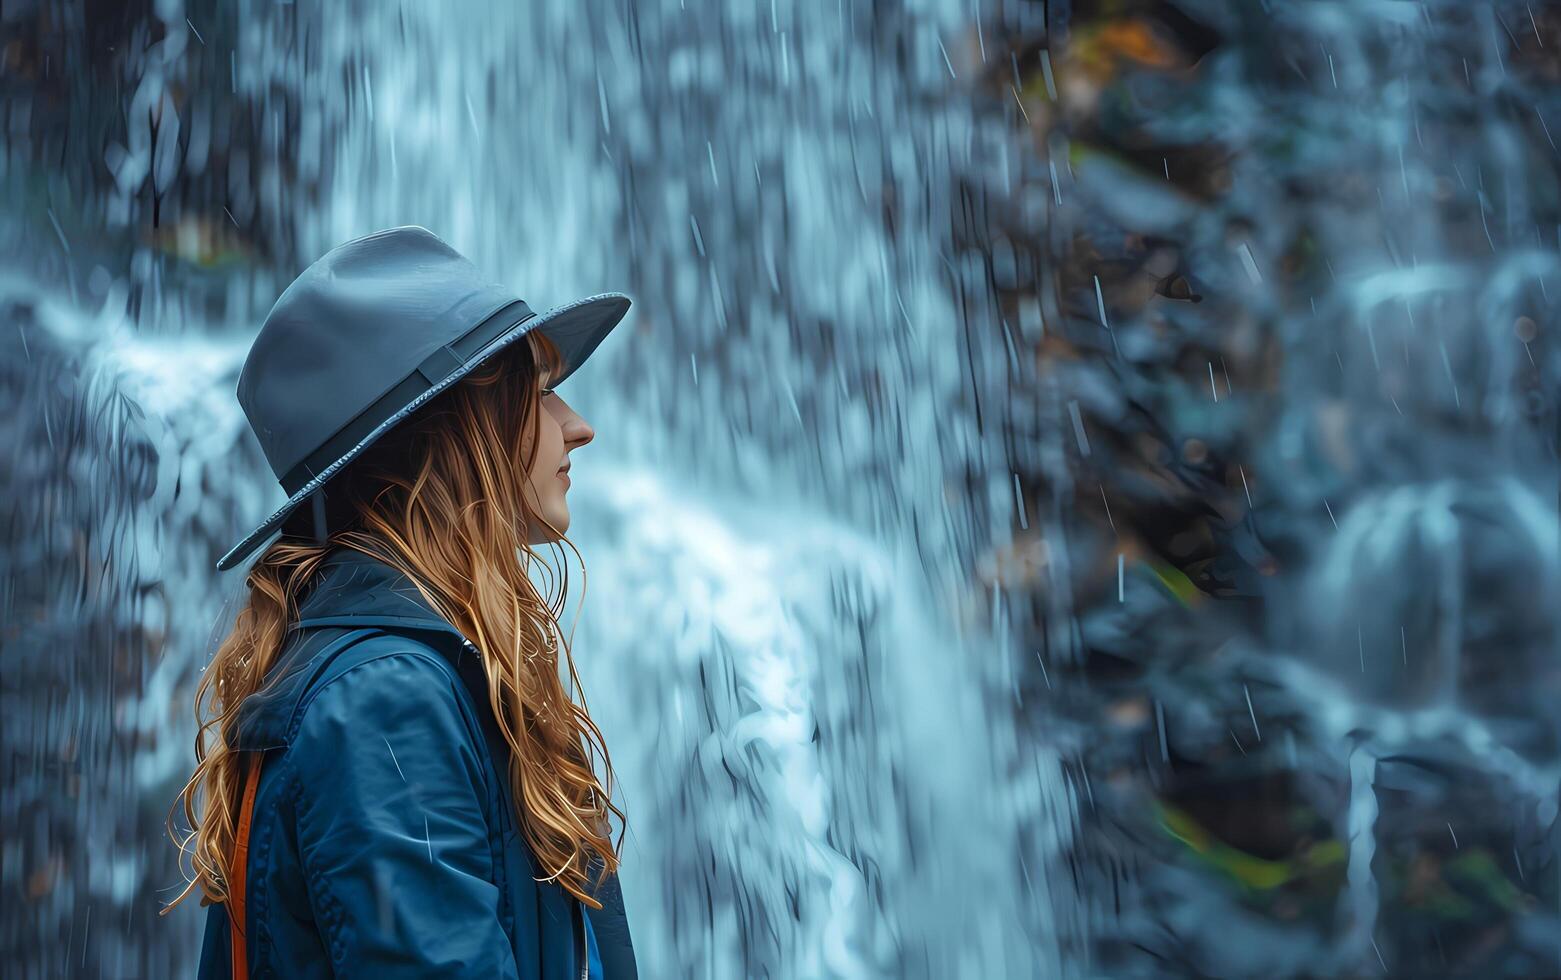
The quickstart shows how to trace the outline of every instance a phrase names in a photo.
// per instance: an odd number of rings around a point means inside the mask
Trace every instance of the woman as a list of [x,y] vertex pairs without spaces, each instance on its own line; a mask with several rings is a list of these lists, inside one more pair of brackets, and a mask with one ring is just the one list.
[[[529,579],[536,545],[566,540],[570,453],[593,438],[592,428],[552,389],[573,373],[629,310],[628,296],[605,293],[539,315],[425,229],[405,226],[339,245],[299,276],[269,314],[239,376],[238,399],[289,500],[217,564],[226,570],[280,530],[248,574],[248,599],[199,684],[196,770],[180,796],[192,832],[179,842],[192,859],[194,878],[170,908],[198,887],[210,906],[199,976],[633,978],[636,966],[616,878],[618,858],[609,830],[611,767],[600,732],[560,680],[560,650],[576,691],[580,682],[557,621],[564,600],[542,596]],[[586,747],[599,749],[609,783],[598,782]]]

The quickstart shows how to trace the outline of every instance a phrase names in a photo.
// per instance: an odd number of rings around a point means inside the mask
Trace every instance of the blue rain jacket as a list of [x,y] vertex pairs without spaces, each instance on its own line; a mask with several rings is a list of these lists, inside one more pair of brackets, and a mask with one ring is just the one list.
[[[507,778],[508,749],[488,707],[477,649],[426,603],[413,584],[393,566],[344,548],[330,556],[263,688],[245,700],[236,719],[237,748],[267,753],[254,804],[247,873],[245,937],[251,977],[371,976],[375,980],[432,976],[564,980],[581,977],[636,980],[636,965],[618,881],[611,875],[593,895],[604,907],[591,909],[542,876],[518,827]],[[207,980],[231,975],[227,905],[212,904],[208,913],[198,977]]]

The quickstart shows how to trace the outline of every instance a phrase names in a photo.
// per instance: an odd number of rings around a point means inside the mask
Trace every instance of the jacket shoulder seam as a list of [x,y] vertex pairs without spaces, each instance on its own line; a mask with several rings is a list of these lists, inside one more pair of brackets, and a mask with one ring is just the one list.
[[[311,901],[319,903],[316,913],[321,926],[322,936],[329,948],[333,967],[340,969],[346,958],[344,935],[346,912],[325,875],[310,857],[301,850],[298,855],[300,869],[309,886]],[[450,664],[436,650],[399,648],[373,654],[352,665],[320,684],[300,704],[289,731],[288,741],[290,745],[315,699],[337,681],[373,663],[392,658],[405,657],[430,661],[446,676],[454,689],[455,709],[468,733],[480,738],[480,732],[473,733],[467,719],[467,712],[460,704],[460,679]],[[304,790],[296,766],[289,766],[290,786],[289,798],[296,804]],[[402,637],[397,637],[414,646],[422,646]]]
[[[454,687],[460,683],[459,678],[444,658],[435,651],[424,649],[399,649],[377,653],[351,665],[318,685],[314,690],[310,691],[298,705],[287,735],[289,746],[296,736],[313,702],[337,682],[362,668],[382,660],[399,657],[404,657],[428,661],[434,664]],[[408,644],[416,644],[416,641],[404,640]],[[460,694],[455,694],[458,702]]]

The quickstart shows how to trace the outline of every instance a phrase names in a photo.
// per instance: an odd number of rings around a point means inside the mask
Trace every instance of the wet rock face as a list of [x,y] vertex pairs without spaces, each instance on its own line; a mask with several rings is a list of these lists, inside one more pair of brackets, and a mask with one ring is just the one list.
[[220,610],[220,583],[207,573],[245,489],[226,478],[227,465],[248,455],[231,412],[211,412],[210,400],[237,378],[233,351],[203,344],[169,345],[124,332],[111,303],[96,323],[57,293],[12,283],[0,303],[4,351],[0,373],[0,445],[8,446],[0,471],[6,502],[5,546],[0,552],[6,668],[0,686],[0,727],[10,759],[0,831],[14,849],[3,872],[7,911],[0,937],[24,976],[77,975],[80,971],[178,973],[190,969],[199,939],[199,916],[160,918],[158,897],[181,879],[164,821],[191,763],[192,695],[211,637],[213,614],[191,615],[190,608]]
[[[1077,749],[1065,767],[1085,803],[1074,855],[1082,899],[1100,912],[1089,946],[1115,969],[1299,975],[1362,971],[1543,970],[1543,934],[1556,924],[1556,883],[1531,871],[1555,864],[1556,658],[1556,536],[1554,383],[1560,351],[1534,342],[1554,260],[1553,202],[1531,196],[1528,181],[1554,182],[1554,154],[1531,100],[1560,63],[1546,45],[1561,23],[1525,9],[1421,11],[1413,21],[1353,6],[1347,24],[1295,5],[1146,4],[1119,11],[1074,5],[1042,44],[1016,19],[988,49],[1017,55],[1017,79],[991,72],[988,91],[1011,102],[1010,121],[1051,153],[1033,182],[1051,197],[1050,223],[991,250],[994,270],[1030,246],[1056,274],[1018,283],[1020,315],[1061,295],[1037,364],[1065,388],[1056,398],[1069,452],[1065,465],[1016,466],[1019,483],[1075,501],[1066,603],[1048,600],[1029,629],[1033,644],[1058,656],[1024,686],[1025,697],[1058,691],[1069,725],[1038,721]],[[1495,225],[1492,189],[1467,174],[1512,172]]]
[[[112,383],[91,369],[82,349],[56,332],[58,311],[37,297],[13,292],[3,300],[4,365],[0,375],[0,439],[7,448],[0,471],[6,502],[6,529],[0,577],[5,583],[3,647],[6,659],[0,727],[9,760],[0,830],[12,850],[3,875],[7,909],[1,942],[24,964],[23,975],[67,975],[89,963],[95,968],[106,952],[144,950],[139,935],[156,927],[156,906],[133,903],[136,894],[148,894],[173,863],[147,848],[161,825],[154,807],[141,807],[140,761],[170,747],[171,730],[157,720],[140,718],[140,699],[167,640],[166,608],[158,599],[155,569],[141,564],[141,547],[154,532],[158,515],[145,506],[158,473],[159,453],[134,409]],[[98,932],[89,949],[84,922],[91,907]]]

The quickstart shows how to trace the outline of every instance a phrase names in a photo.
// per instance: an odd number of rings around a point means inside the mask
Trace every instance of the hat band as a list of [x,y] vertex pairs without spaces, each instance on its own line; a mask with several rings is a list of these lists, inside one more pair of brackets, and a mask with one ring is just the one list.
[[464,365],[491,341],[536,315],[524,301],[517,300],[502,307],[463,335],[436,350],[398,383],[355,416],[307,457],[288,471],[279,481],[287,495],[292,496],[324,470],[347,454],[381,424]]

